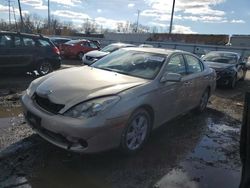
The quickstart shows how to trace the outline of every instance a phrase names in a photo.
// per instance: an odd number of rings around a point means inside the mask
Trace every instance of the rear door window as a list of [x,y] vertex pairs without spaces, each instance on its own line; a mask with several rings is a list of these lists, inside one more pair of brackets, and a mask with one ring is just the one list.
[[12,39],[11,35],[0,35],[0,48],[8,48],[12,47]]
[[182,55],[176,55],[172,57],[171,58],[168,63],[166,67],[166,71],[172,73],[177,73],[183,75],[187,74],[186,73],[186,69],[185,62]]
[[91,42],[89,42],[90,47],[93,48],[98,48],[95,43]]
[[17,47],[22,47],[23,45],[23,43],[20,36],[15,36],[14,39],[14,46]]
[[51,46],[49,42],[45,40],[40,39],[38,40],[39,46],[46,47]]
[[191,74],[202,72],[203,70],[204,69],[202,64],[200,60],[197,58],[191,55],[185,55],[186,60],[188,67],[188,73]]
[[23,40],[24,46],[29,47],[35,47],[35,43],[36,44],[34,40],[31,38],[23,37]]

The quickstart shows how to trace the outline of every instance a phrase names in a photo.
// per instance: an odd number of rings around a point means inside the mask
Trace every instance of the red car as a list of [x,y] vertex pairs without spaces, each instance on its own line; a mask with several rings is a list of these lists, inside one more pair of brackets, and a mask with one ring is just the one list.
[[65,43],[60,46],[60,50],[61,54],[65,57],[72,57],[77,58],[81,60],[82,60],[83,55],[88,52],[94,50],[99,50],[99,48],[94,42],[87,40],[72,40]]

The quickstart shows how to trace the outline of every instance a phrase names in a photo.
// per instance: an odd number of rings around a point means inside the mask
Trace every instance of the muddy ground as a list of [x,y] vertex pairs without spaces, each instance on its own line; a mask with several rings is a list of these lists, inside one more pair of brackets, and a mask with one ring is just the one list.
[[[243,82],[239,82],[236,89],[232,90],[225,88],[219,88],[211,98],[208,108],[203,114],[199,115],[191,113],[181,116],[164,125],[153,133],[149,141],[141,151],[132,156],[125,156],[115,150],[99,154],[83,155],[67,152],[52,145],[43,140],[30,129],[24,121],[20,106],[19,98],[22,92],[34,78],[32,76],[12,75],[1,77],[0,82],[0,187],[4,187],[8,188],[12,187],[57,188],[79,187],[98,188],[145,188],[149,187],[190,188],[210,188],[220,187],[235,188],[239,185],[241,165],[239,155],[239,136],[242,116],[244,93],[250,88],[250,73],[247,73],[247,79]],[[64,67],[66,68],[79,65],[77,61],[68,61]]]

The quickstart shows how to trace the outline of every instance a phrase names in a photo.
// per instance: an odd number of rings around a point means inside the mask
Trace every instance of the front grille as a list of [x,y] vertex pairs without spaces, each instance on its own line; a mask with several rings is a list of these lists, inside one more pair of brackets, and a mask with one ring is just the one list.
[[39,106],[43,109],[47,111],[55,114],[59,112],[59,111],[65,106],[61,104],[57,104],[52,102],[47,98],[42,97],[38,95],[35,92],[34,96],[34,100],[38,106]]

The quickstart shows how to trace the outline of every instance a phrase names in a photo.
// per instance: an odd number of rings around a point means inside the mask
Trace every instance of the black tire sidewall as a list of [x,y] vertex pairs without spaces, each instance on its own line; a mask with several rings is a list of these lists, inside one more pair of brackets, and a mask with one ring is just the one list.
[[[44,60],[45,61],[41,61],[38,65],[37,70],[40,76],[41,75],[42,76],[48,74],[53,71],[53,67],[52,66],[48,61]],[[40,69],[43,64],[46,64],[44,63],[48,64],[50,69],[48,73],[44,74],[45,73],[42,73]]]
[[[209,89],[207,88],[203,93],[201,98],[200,101],[199,106],[194,110],[198,113],[202,113],[206,108],[209,100]],[[203,109],[201,105],[202,105],[202,100],[203,96],[207,93],[208,98],[207,96],[207,98],[206,105]]]
[[235,75],[230,82],[229,86],[232,90],[233,89],[236,87],[237,79],[237,75]]

